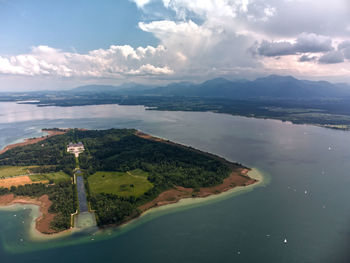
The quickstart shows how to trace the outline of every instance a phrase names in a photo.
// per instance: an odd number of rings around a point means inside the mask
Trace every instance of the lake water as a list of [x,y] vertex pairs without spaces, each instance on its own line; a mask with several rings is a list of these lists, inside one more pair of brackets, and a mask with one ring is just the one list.
[[0,262],[138,262],[291,262],[350,262],[350,190],[350,133],[305,125],[295,125],[272,120],[264,120],[201,112],[167,112],[147,111],[140,106],[103,105],[65,108],[55,107],[38,108],[32,105],[18,105],[14,103],[0,103],[0,147],[26,137],[41,136],[40,128],[73,127],[93,129],[120,128],[136,128],[153,135],[162,137],[207,151],[258,169],[264,173],[269,183],[262,187],[256,187],[251,191],[198,206],[160,210],[149,214],[124,227],[99,233],[79,233],[58,239],[43,242],[30,240],[28,231],[31,220],[31,209],[0,211]]

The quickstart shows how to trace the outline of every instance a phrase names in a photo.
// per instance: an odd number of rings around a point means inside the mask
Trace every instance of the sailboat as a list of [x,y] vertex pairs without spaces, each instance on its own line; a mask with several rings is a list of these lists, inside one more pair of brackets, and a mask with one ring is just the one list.
[[287,239],[285,237],[284,241],[285,245],[287,243]]

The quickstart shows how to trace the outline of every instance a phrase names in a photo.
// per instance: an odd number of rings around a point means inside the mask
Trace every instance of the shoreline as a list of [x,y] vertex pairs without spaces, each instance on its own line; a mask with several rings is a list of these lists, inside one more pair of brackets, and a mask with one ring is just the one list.
[[185,205],[189,205],[193,204],[204,203],[208,201],[220,199],[220,198],[225,196],[229,197],[232,194],[240,192],[244,192],[246,190],[250,190],[258,186],[264,186],[267,181],[265,177],[262,172],[255,168],[251,168],[248,172],[250,178],[256,182],[245,186],[238,186],[230,188],[225,191],[204,196],[190,197],[181,199],[176,202],[167,204],[160,206],[151,208],[142,213],[140,217],[144,216],[157,210],[165,210],[173,207]]
[[[108,225],[99,227],[99,230],[127,225],[132,222],[142,217],[152,211],[161,207],[167,207],[182,203],[200,199],[204,201],[218,197],[225,193],[229,193],[236,190],[239,191],[253,185],[261,185],[264,176],[257,177],[251,176],[255,170],[244,166],[238,163],[231,162],[219,156],[206,152],[201,151],[188,146],[173,142],[146,134],[140,131],[136,131],[135,135],[147,140],[151,140],[188,149],[211,157],[224,163],[231,169],[229,176],[219,185],[208,187],[202,187],[198,189],[188,188],[177,186],[171,189],[162,192],[154,199],[138,207],[141,213],[136,217],[128,218],[122,223],[118,225]],[[60,237],[64,235],[79,231],[79,229],[73,228],[58,232],[50,228],[50,224],[55,215],[48,212],[51,202],[47,195],[35,198],[24,196],[15,196],[11,194],[0,196],[0,207],[8,207],[16,205],[33,205],[38,207],[40,215],[33,219],[32,225],[30,231],[30,235],[32,239],[36,239],[43,240]],[[42,129],[49,134],[38,138],[27,139],[23,142],[9,145],[0,151],[1,154],[12,148],[36,143],[55,135],[67,133],[68,129],[61,130],[59,129]]]
[[[141,220],[147,215],[155,213],[158,211],[166,211],[178,208],[182,208],[194,206],[224,199],[246,191],[250,191],[254,188],[261,185],[265,182],[264,176],[258,170],[253,168],[254,169],[246,169],[248,177],[255,182],[244,186],[236,186],[228,188],[221,192],[206,194],[195,196],[190,195],[184,196],[176,200],[166,201],[153,205],[142,211],[139,216],[128,220],[119,225],[107,225],[98,228],[97,232],[112,230],[118,228],[124,228]],[[33,215],[33,210],[31,213],[32,217],[32,221],[30,225],[29,234],[30,239],[36,241],[44,241],[52,239],[55,239],[70,235],[79,231],[79,229],[71,228],[60,232],[42,233],[38,227],[38,222],[46,218],[46,226],[51,222],[49,218],[44,216],[49,212],[42,209],[43,201],[50,202],[47,197],[33,198],[20,196],[16,197],[12,196],[12,200],[5,202],[1,199],[5,197],[13,194],[2,196],[0,196],[0,210],[14,209],[19,211],[24,206],[36,207],[38,209],[30,209],[39,211]],[[153,201],[149,202],[150,203],[155,202]]]
[[214,195],[218,195],[238,187],[246,187],[250,185],[254,184],[258,182],[258,180],[250,177],[248,175],[251,169],[245,168],[240,168],[239,167],[240,171],[232,171],[229,177],[225,178],[222,184],[216,186],[208,187],[201,187],[197,192],[192,188],[188,188],[177,186],[173,189],[167,190],[158,195],[158,197],[151,201],[139,207],[142,213],[148,210],[153,208],[176,203],[184,199],[191,198],[205,198]]
[[0,197],[0,207],[7,207],[15,205],[35,205],[39,207],[40,214],[35,220],[35,229],[42,234],[47,235],[51,235],[58,232],[50,228],[50,224],[55,215],[49,212],[49,208],[52,203],[49,199],[48,195],[43,195],[40,197],[33,198],[28,196],[16,196],[11,193],[1,196]]
[[165,203],[159,206],[154,206],[143,212],[137,217],[123,223],[117,226],[113,226],[102,228],[101,227],[100,231],[107,231],[114,228],[114,229],[119,228],[123,229],[129,227],[133,228],[138,225],[144,220],[148,221],[151,220],[159,215],[165,214],[169,212],[187,209],[198,206],[212,203],[231,198],[238,195],[243,193],[252,191],[254,188],[267,185],[269,182],[269,178],[264,175],[264,173],[255,168],[251,168],[248,172],[250,178],[255,180],[255,183],[244,186],[237,186],[226,190],[222,192],[200,197],[190,197],[179,199],[177,202]]
[[31,210],[31,220],[30,227],[28,230],[30,239],[34,240],[43,241],[50,239],[55,239],[60,237],[65,236],[74,232],[73,228],[65,230],[58,232],[55,230],[51,229],[50,224],[55,215],[49,212],[48,210],[52,203],[46,194],[40,197],[32,198],[28,196],[15,196],[12,194],[8,194],[6,195],[0,196],[0,210],[20,210],[27,207]]
[[161,193],[153,200],[139,207],[142,213],[153,207],[176,203],[181,200],[187,198],[195,197],[201,198],[222,193],[237,187],[245,187],[258,182],[258,180],[253,178],[249,176],[249,173],[252,169],[245,166],[241,164],[229,161],[224,158],[214,154],[206,152],[178,143],[167,140],[144,133],[138,129],[135,133],[136,137],[137,136],[144,139],[163,143],[179,147],[185,148],[188,150],[196,152],[208,156],[226,164],[231,170],[231,171],[228,177],[224,179],[222,184],[214,186],[208,187],[201,187],[197,192],[192,188],[187,188],[179,186],[175,186],[175,188],[167,190]]
[[60,135],[65,133],[68,131],[64,130],[46,129],[42,129],[43,132],[47,132],[47,135],[42,135],[44,136],[33,138],[28,138],[23,140],[25,141],[21,142],[12,144],[10,144],[6,146],[1,150],[0,149],[0,154],[2,154],[9,150],[14,148],[17,147],[29,145],[34,144],[49,138],[56,135]]
[[[200,191],[193,195],[194,192],[192,188],[187,188],[178,186],[172,189],[167,190],[159,194],[157,198],[138,207],[142,213],[136,217],[129,218],[119,224],[112,224],[99,227],[99,231],[107,231],[111,229],[123,228],[132,224],[143,218],[145,216],[154,212],[164,210],[171,210],[172,208],[187,207],[204,203],[209,203],[215,200],[220,200],[223,198],[233,196],[237,194],[249,191],[258,186],[263,186],[266,182],[265,178],[262,172],[255,168],[240,168],[240,174],[236,171],[231,172],[230,176],[224,179],[223,183],[219,185],[210,187],[204,187],[200,188]],[[243,179],[243,183],[240,185],[232,185],[236,182],[237,178]]]

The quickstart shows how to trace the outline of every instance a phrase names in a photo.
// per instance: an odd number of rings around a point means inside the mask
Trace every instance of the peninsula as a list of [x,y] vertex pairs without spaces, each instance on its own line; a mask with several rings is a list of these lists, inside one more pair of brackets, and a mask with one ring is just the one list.
[[[37,219],[36,227],[41,233],[48,234],[57,233],[77,226],[77,217],[84,212],[94,216],[93,221],[100,227],[108,225],[119,225],[137,217],[150,208],[177,202],[181,199],[193,197],[204,197],[223,192],[238,186],[246,186],[257,182],[248,176],[249,168],[237,163],[230,162],[218,156],[166,140],[154,137],[133,129],[86,130],[78,129],[53,129],[45,131],[50,135],[39,138],[28,139],[23,143],[7,146],[0,154],[0,206],[8,205],[16,203],[31,203],[39,206],[42,216]],[[74,145],[83,149],[78,153],[68,149]],[[84,189],[84,205],[78,189]]]

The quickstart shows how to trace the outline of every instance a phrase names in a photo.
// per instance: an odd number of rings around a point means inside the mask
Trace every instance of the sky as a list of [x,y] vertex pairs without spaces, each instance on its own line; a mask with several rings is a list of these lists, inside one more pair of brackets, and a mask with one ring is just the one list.
[[0,91],[51,90],[67,89],[89,84],[106,84],[117,85],[128,82],[157,85],[181,81],[199,82],[218,77],[224,77],[228,79],[251,79],[272,74],[291,75],[301,79],[320,80],[350,83],[350,0],[160,0],[62,0],[58,1],[36,0],[0,0]]

